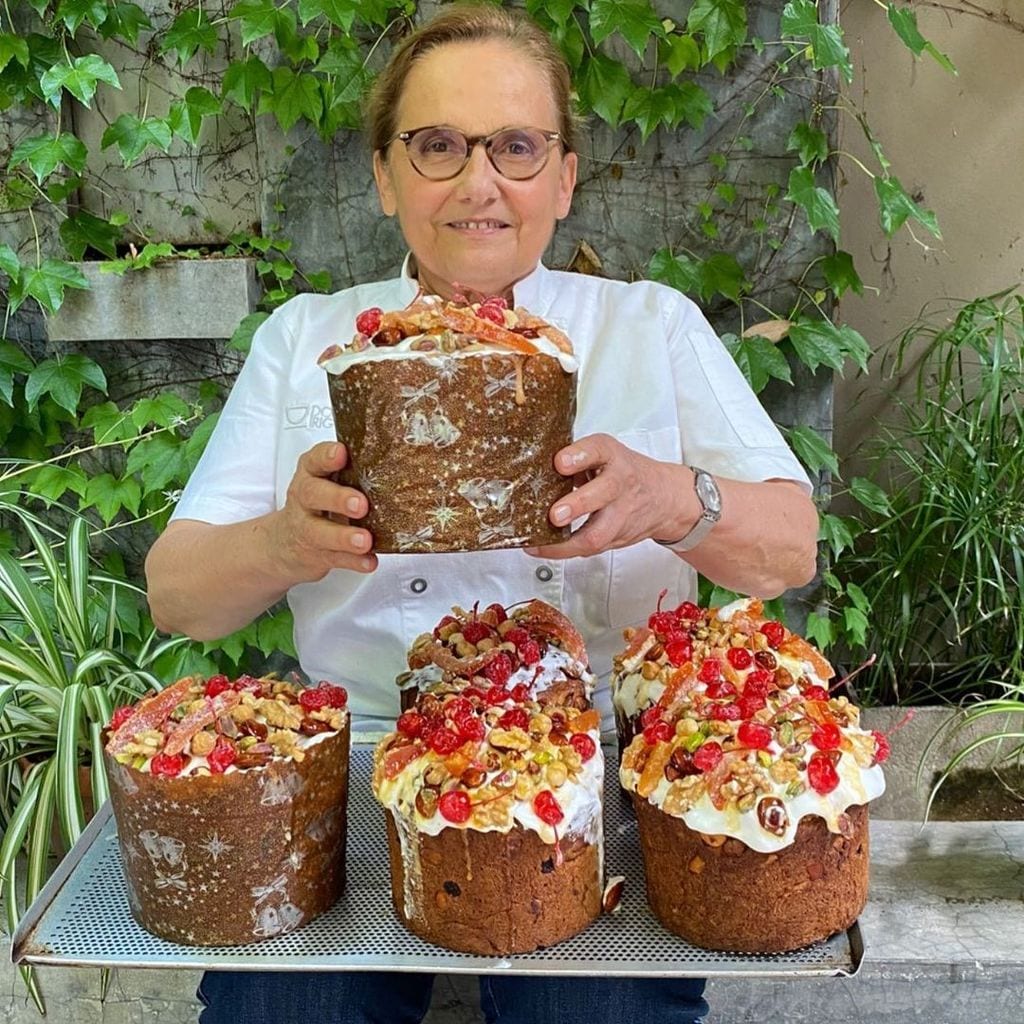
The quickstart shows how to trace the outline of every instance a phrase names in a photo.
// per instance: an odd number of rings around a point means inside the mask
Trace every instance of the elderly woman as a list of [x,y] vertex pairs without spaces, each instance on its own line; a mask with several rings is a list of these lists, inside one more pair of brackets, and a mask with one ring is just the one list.
[[[696,571],[729,588],[769,598],[814,576],[817,522],[808,480],[698,309],[679,293],[650,282],[624,283],[549,271],[539,262],[558,222],[569,210],[578,171],[568,68],[546,35],[526,19],[497,7],[451,7],[401,43],[376,84],[368,115],[375,181],[385,215],[396,216],[410,251],[399,277],[324,296],[299,296],[277,310],[261,327],[200,464],[146,564],[152,613],[159,627],[211,641],[243,626],[285,595],[293,608],[301,667],[313,678],[343,677],[350,685],[355,728],[386,728],[398,710],[393,678],[408,639],[429,628],[451,605],[475,599],[508,603],[535,595],[561,607],[581,627],[596,670],[606,674],[623,626],[643,619],[663,586],[674,603],[695,597]],[[581,361],[575,441],[556,456],[556,468],[581,484],[548,512],[555,525],[586,520],[567,541],[546,548],[445,555],[374,555],[372,535],[358,523],[367,510],[366,496],[331,479],[346,461],[345,447],[333,441],[326,380],[315,359],[324,346],[348,336],[358,313],[368,307],[401,308],[421,289],[449,298],[457,292],[500,295],[565,328]],[[419,1021],[429,1002],[432,978],[418,974],[211,974],[203,980],[204,1024],[243,1020]],[[482,978],[482,1003],[488,1021],[599,1022],[635,1018],[693,1021],[706,1009],[699,980]]]

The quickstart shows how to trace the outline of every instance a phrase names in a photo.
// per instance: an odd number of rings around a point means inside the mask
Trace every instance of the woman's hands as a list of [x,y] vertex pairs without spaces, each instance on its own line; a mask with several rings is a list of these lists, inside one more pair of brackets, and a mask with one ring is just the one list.
[[693,473],[687,467],[658,461],[633,450],[606,434],[596,434],[580,439],[557,453],[554,466],[562,475],[575,477],[576,489],[553,506],[549,514],[552,523],[559,527],[589,514],[589,519],[567,542],[530,549],[529,553],[545,558],[563,558],[592,555],[611,549],[625,547],[649,538],[674,540],[686,533],[701,513],[693,488]]
[[362,518],[368,511],[367,499],[361,492],[338,483],[331,477],[346,465],[347,451],[343,443],[323,442],[315,445],[300,457],[295,473],[289,485],[284,506],[270,517],[267,523],[268,549],[285,574],[292,577],[295,583],[319,580],[331,570],[337,568],[367,573],[377,568],[377,558],[371,552],[374,537],[366,530],[349,524],[348,520]]

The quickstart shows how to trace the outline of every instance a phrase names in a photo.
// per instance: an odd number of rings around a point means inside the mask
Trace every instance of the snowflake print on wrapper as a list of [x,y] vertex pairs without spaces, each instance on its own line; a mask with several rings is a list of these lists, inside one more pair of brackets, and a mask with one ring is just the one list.
[[215,863],[221,855],[230,852],[234,847],[220,839],[218,832],[214,831],[210,837],[205,843],[199,844],[199,848],[205,850],[210,856]]

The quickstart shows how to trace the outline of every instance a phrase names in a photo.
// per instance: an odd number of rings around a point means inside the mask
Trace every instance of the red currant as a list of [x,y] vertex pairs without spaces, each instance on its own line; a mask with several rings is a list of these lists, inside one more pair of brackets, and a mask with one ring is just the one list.
[[371,336],[375,334],[380,328],[384,311],[379,307],[371,307],[361,312],[357,317],[355,322],[356,330],[364,335]]
[[429,742],[431,749],[436,753],[442,756],[446,756],[454,752],[463,742],[453,730],[445,727],[440,727],[430,733]]
[[472,805],[468,794],[462,790],[451,790],[442,794],[438,801],[438,809],[443,817],[448,821],[457,824],[465,823],[469,818],[472,812]]
[[109,727],[111,732],[115,732],[129,719],[133,716],[135,709],[133,706],[123,706],[116,709],[113,714]]
[[707,741],[699,747],[693,755],[693,763],[701,772],[706,773],[712,771],[722,759],[723,755],[722,747],[717,742]]
[[712,659],[708,659],[703,662],[698,673],[698,678],[700,682],[709,683],[717,681],[721,676],[721,664],[718,660]]
[[879,764],[885,762],[889,757],[891,753],[891,746],[887,737],[881,732],[873,729],[870,734],[875,738],[876,748],[873,764]]
[[840,747],[842,736],[838,726],[827,721],[814,729],[812,733],[811,740],[818,749],[824,751],[833,750]]
[[687,638],[681,638],[679,639],[674,639],[666,644],[666,653],[671,664],[677,667],[689,662],[692,657],[693,650],[691,641]]
[[210,678],[206,684],[204,692],[206,697],[212,698],[225,691],[231,688],[231,683],[229,679],[226,675],[215,675]]
[[534,797],[533,804],[534,811],[543,822],[552,826],[557,824],[564,818],[564,814],[553,793],[549,790],[542,790]]
[[525,709],[517,707],[506,711],[500,716],[498,724],[504,729],[509,730],[513,728],[519,728],[525,730],[529,728],[529,716]]
[[753,661],[752,653],[744,647],[731,647],[728,651],[726,657],[732,667],[738,670],[743,670],[749,668]]
[[485,623],[479,620],[471,620],[462,627],[462,633],[464,638],[468,643],[475,644],[479,643],[479,641],[492,635],[492,629]]
[[425,722],[423,716],[412,709],[401,714],[397,720],[396,725],[397,731],[409,738],[414,738],[420,735],[423,731]]
[[595,755],[597,748],[595,741],[585,733],[574,733],[570,739],[570,744],[576,751],[584,763],[588,761]]
[[643,729],[644,738],[647,744],[653,745],[659,742],[668,742],[674,735],[674,729],[669,723],[659,720]]
[[183,754],[170,755],[159,753],[154,756],[150,763],[150,773],[155,776],[175,777],[185,768],[186,759]]
[[216,774],[222,774],[228,766],[234,763],[237,757],[237,751],[233,743],[226,736],[218,736],[214,749],[206,756],[211,773]]
[[773,620],[766,622],[760,627],[760,631],[767,638],[769,645],[773,648],[778,648],[785,638],[786,630],[782,623]]
[[837,771],[830,758],[824,753],[819,751],[812,755],[808,763],[807,773],[810,784],[815,791],[821,795],[826,795],[834,790],[839,784],[840,779]]
[[749,748],[760,750],[766,750],[770,747],[773,737],[772,730],[764,725],[744,720],[739,727],[737,734],[739,741]]

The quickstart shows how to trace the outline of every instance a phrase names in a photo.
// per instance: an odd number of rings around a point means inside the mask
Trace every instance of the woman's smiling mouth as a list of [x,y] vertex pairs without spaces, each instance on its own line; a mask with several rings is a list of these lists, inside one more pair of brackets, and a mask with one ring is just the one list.
[[448,226],[457,230],[464,231],[489,231],[498,230],[509,227],[508,223],[498,220],[465,220],[449,222]]

